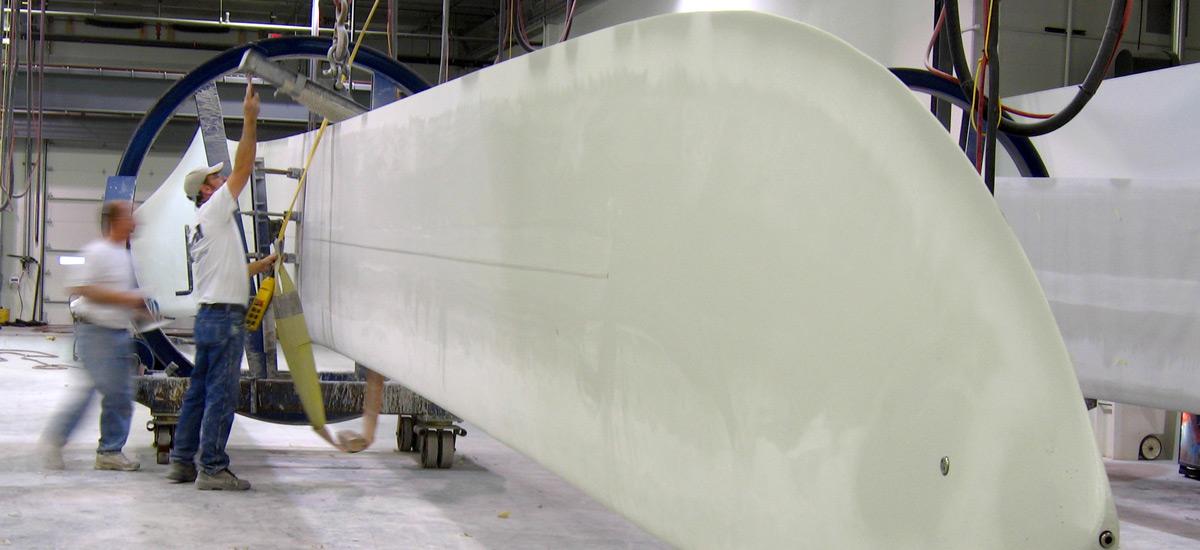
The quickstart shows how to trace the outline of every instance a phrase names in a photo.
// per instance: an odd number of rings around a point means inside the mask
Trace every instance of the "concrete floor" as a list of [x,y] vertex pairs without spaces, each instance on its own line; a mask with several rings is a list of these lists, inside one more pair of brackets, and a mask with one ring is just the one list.
[[[166,467],[155,464],[149,433],[142,428],[149,419],[148,410],[138,404],[126,453],[143,462],[143,471],[133,473],[99,472],[91,469],[98,432],[95,406],[66,450],[67,471],[44,472],[35,453],[40,430],[81,374],[71,363],[71,336],[5,328],[0,334],[0,458],[0,547],[42,548],[666,548],[664,544],[602,506],[545,469],[476,430],[459,440],[457,460],[452,470],[422,470],[414,455],[394,453],[395,418],[386,416],[380,427],[380,441],[369,451],[354,456],[335,452],[304,427],[280,426],[237,417],[229,446],[235,472],[254,483],[254,490],[240,494],[198,492],[189,485],[172,485],[161,479]],[[1108,469],[1121,520],[1122,548],[1129,550],[1200,549],[1200,483],[1180,477],[1173,462],[1108,462]],[[352,369],[350,362],[326,350],[317,352],[322,369]],[[359,429],[357,420],[337,425],[335,429]]]
[[[395,453],[395,417],[383,418],[374,448],[354,456],[336,452],[305,427],[275,425],[238,416],[230,440],[231,469],[255,485],[248,493],[201,492],[188,485],[172,485],[163,479],[166,467],[155,464],[150,433],[143,428],[150,417],[147,408],[137,404],[126,454],[142,462],[143,471],[130,473],[102,472],[91,469],[98,432],[96,404],[65,451],[67,471],[45,472],[35,451],[40,432],[82,372],[70,365],[71,337],[61,333],[51,342],[46,335],[7,328],[0,332],[0,513],[0,547],[39,548],[666,548],[662,543],[553,474],[468,425],[469,436],[458,440],[455,466],[449,470],[423,470],[413,454]],[[358,420],[334,425],[335,429],[360,429]],[[338,362],[328,351],[319,354],[323,365]]]
[[1112,489],[1116,498],[1118,516],[1121,521],[1122,550],[1200,550],[1200,481],[1190,480],[1178,474],[1178,464],[1172,461],[1108,461],[1106,465]]

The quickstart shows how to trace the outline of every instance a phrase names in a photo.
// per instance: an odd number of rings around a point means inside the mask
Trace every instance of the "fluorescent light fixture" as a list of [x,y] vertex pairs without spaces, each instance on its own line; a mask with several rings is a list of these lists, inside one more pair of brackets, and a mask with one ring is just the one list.
[[59,257],[58,262],[61,265],[85,265],[85,258],[81,256],[68,256],[64,255]]
[[753,10],[759,7],[757,0],[678,0],[675,12],[717,11],[738,10]]

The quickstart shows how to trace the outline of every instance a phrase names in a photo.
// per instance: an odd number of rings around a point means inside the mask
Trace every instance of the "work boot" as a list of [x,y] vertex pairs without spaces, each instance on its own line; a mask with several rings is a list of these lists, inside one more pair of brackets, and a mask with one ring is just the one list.
[[120,452],[114,453],[97,453],[94,468],[97,470],[132,471],[140,470],[140,463],[131,460],[126,457]]
[[194,482],[197,478],[197,470],[194,464],[190,463],[185,464],[176,462],[170,465],[166,478],[173,483],[189,483]]
[[196,485],[198,490],[215,490],[244,491],[250,489],[251,485],[248,481],[237,478],[229,469],[224,469],[212,475],[200,471]]

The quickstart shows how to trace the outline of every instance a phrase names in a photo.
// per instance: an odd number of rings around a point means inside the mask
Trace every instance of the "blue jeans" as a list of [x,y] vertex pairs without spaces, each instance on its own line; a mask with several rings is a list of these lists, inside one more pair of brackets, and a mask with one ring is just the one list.
[[229,458],[225,451],[239,397],[239,377],[245,336],[244,323],[244,310],[223,311],[202,307],[196,317],[194,331],[196,347],[195,365],[191,375],[189,387],[185,394],[175,434],[175,444],[171,454],[172,463],[192,464],[199,450],[199,465],[206,473],[213,475],[229,466]]
[[133,409],[132,370],[136,364],[134,348],[128,330],[112,329],[81,322],[76,327],[76,350],[92,384],[72,398],[56,416],[45,436],[46,441],[57,446],[64,445],[76,427],[97,392],[102,394],[98,453],[117,453],[121,451],[128,437]]

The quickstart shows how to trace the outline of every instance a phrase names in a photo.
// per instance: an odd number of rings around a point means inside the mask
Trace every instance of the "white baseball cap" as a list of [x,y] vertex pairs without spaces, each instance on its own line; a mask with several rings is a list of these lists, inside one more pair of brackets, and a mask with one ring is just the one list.
[[198,194],[201,186],[207,178],[210,175],[219,173],[224,167],[224,162],[220,162],[215,165],[208,167],[201,167],[191,171],[185,176],[184,185],[185,194],[189,199],[194,200]]

